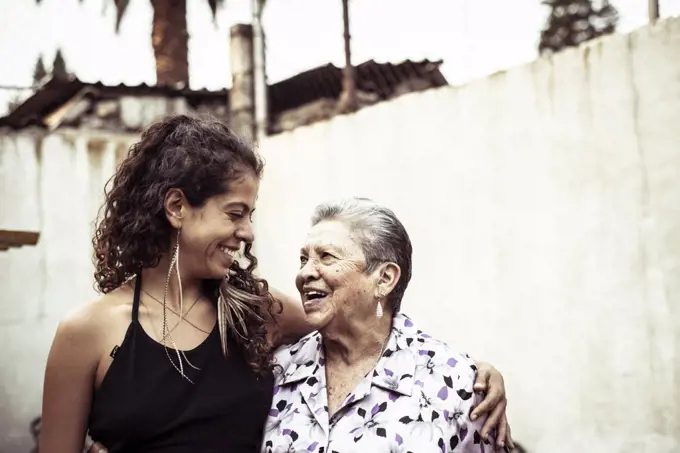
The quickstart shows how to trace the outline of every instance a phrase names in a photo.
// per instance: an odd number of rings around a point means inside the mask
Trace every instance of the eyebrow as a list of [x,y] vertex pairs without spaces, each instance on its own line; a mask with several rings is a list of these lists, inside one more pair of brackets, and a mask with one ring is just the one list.
[[331,243],[325,242],[323,243],[313,244],[305,246],[300,249],[300,253],[302,254],[306,254],[308,250],[308,249],[312,248],[317,249],[329,249],[338,252],[342,252],[342,249],[338,247]]

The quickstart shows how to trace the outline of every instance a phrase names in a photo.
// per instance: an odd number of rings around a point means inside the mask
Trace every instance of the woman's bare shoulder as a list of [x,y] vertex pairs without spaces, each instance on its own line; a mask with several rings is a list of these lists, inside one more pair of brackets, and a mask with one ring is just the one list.
[[110,332],[119,330],[118,325],[125,326],[130,322],[132,310],[132,302],[133,292],[128,285],[123,285],[113,291],[73,309],[64,316],[59,324],[57,334],[81,341],[95,341],[104,338]]
[[108,357],[107,347],[113,337],[130,322],[131,300],[125,285],[119,289],[105,295],[98,299],[75,308],[64,316],[58,327],[47,359],[43,392],[43,422],[40,442],[42,451],[74,451],[81,450],[93,393],[98,377],[102,357]]

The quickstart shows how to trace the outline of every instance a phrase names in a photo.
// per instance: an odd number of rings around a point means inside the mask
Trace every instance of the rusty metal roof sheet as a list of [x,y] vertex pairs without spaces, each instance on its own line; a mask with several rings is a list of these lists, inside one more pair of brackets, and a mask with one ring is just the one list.
[[[303,72],[281,82],[271,85],[269,89],[270,105],[270,113],[274,115],[306,104],[323,98],[336,99],[340,96],[342,88],[342,68],[329,64]],[[397,64],[387,63],[378,63],[372,60],[356,66],[357,87],[360,91],[377,94],[381,101],[390,98],[401,83],[413,78],[420,78],[430,83],[432,87],[444,86],[448,84],[439,69],[442,62],[425,60],[418,62],[414,62],[407,60]]]
[[[127,95],[138,96],[151,95],[173,97],[184,97],[190,105],[196,105],[202,102],[228,101],[229,93],[227,89],[213,91],[205,89],[197,90],[173,87],[142,84],[131,86],[122,84],[114,85],[85,82],[73,76],[65,79],[53,78],[48,80],[36,90],[36,92],[6,116],[0,118],[0,127],[4,126],[17,129],[32,126],[45,127],[44,118],[67,102],[84,88],[89,88],[105,97]],[[342,89],[342,68],[327,64],[298,74],[269,86],[269,113],[273,116],[323,98],[338,99]],[[442,61],[423,60],[416,62],[406,60],[398,64],[380,63],[371,60],[356,66],[357,88],[362,91],[376,94],[381,101],[390,98],[400,84],[410,79],[417,78],[425,81],[432,87],[444,86],[448,83],[439,70]]]
[[39,232],[11,230],[0,230],[0,251],[8,250],[10,248],[36,245],[40,236]]
[[82,81],[73,75],[68,78],[50,78],[37,89],[35,93],[4,117],[0,117],[0,127],[4,126],[17,129],[32,126],[45,127],[44,118],[67,102],[85,88],[90,88],[108,97],[128,95],[137,96],[152,95],[172,97],[185,97],[190,103],[206,97],[214,98],[222,95],[227,103],[228,90],[211,91],[204,89],[200,90],[143,84],[135,85],[120,84],[116,85],[105,85],[100,82],[93,83]]

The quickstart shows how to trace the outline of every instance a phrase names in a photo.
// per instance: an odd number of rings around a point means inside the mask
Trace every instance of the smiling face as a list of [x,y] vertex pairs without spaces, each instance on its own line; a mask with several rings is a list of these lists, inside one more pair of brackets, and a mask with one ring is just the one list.
[[304,309],[307,315],[307,321],[317,330],[322,331],[336,323],[351,323],[356,319],[365,319],[370,316],[375,316],[375,303],[378,275],[378,271],[367,274],[364,253],[348,227],[344,223],[334,220],[327,220],[319,223],[310,230],[300,254],[301,267],[296,278],[296,285],[301,295]]
[[180,194],[169,194],[166,211],[173,226],[181,225],[180,241],[181,259],[180,266],[183,272],[196,278],[207,279],[220,279],[226,276],[236,254],[245,243],[251,243],[254,239],[252,227],[252,216],[259,186],[259,181],[253,172],[247,171],[239,178],[231,182],[227,193],[210,197],[202,206],[192,208]]

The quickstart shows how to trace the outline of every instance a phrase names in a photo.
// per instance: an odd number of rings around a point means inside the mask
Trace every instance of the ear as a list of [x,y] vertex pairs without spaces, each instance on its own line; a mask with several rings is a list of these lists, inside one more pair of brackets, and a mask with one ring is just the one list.
[[401,273],[400,267],[395,263],[389,262],[381,265],[377,270],[378,274],[377,285],[377,297],[384,297],[390,294],[400,279]]
[[164,198],[164,211],[169,222],[173,228],[178,229],[182,227],[182,220],[187,210],[186,206],[187,202],[183,193],[180,189],[173,189],[168,190]]

